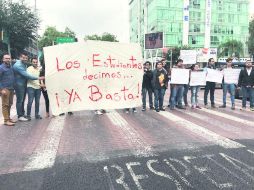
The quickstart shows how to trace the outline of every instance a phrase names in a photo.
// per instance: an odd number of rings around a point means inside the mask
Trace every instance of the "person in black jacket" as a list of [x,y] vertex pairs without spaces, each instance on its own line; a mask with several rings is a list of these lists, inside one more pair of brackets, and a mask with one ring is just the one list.
[[247,95],[249,95],[250,101],[250,110],[253,111],[254,111],[254,70],[252,66],[252,64],[250,60],[247,60],[245,64],[245,69],[241,71],[239,76],[238,87],[241,87],[242,89],[243,98],[242,99],[242,109],[246,109],[246,105]]
[[142,100],[143,106],[142,111],[145,111],[146,109],[146,95],[148,91],[149,100],[149,103],[150,109],[154,109],[153,105],[152,90],[152,80],[153,74],[151,70],[151,62],[148,61],[144,63],[144,70],[142,86]]
[[167,89],[168,77],[167,73],[165,69],[163,69],[163,66],[161,61],[160,61],[156,63],[156,68],[153,72],[152,87],[153,85],[155,100],[154,104],[155,106],[156,112],[162,111],[166,111],[165,110],[163,107],[163,103],[164,99],[165,91]]

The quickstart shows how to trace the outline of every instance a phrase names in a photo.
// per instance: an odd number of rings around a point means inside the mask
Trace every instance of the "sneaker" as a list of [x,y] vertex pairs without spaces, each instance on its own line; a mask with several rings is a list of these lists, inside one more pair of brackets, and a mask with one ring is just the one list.
[[198,109],[203,109],[198,105],[195,107]]
[[73,112],[68,112],[68,115],[73,115]]
[[28,119],[23,116],[22,116],[17,119],[20,121],[28,121]]
[[137,112],[136,108],[133,108],[133,112],[136,113],[137,113]]
[[3,123],[5,124],[3,125],[10,126],[14,126],[15,124],[9,121],[7,121]]
[[142,111],[146,111],[146,108],[142,108]]
[[156,112],[160,112],[160,110],[158,109],[156,109]]
[[17,121],[10,119],[9,118],[9,122],[14,123],[14,125]]
[[29,121],[31,120],[31,116],[27,115],[25,118]]
[[182,106],[179,106],[176,108],[186,110],[186,108]]
[[254,111],[254,107],[252,107],[251,106],[250,111]]
[[219,106],[219,108],[226,108],[226,105],[224,103],[223,105]]
[[64,116],[65,114],[66,113],[63,113],[59,114],[59,116]]
[[152,106],[150,106],[150,110],[154,110],[155,108]]
[[212,108],[216,108],[215,104],[212,104],[211,106]]
[[235,104],[232,104],[231,109],[234,110],[235,110]]
[[242,107],[242,108],[239,109],[241,110],[246,110],[246,107]]
[[165,109],[164,108],[160,108],[160,111],[165,111]]
[[95,113],[97,115],[102,115],[103,114],[100,110],[96,110]]
[[204,108],[207,108],[208,110],[208,105],[206,104],[205,103]]
[[41,119],[43,118],[39,115],[35,116],[36,119]]

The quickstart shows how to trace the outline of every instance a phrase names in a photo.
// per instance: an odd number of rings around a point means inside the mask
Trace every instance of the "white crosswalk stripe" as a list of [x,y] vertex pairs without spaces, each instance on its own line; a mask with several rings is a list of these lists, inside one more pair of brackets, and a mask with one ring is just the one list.
[[180,117],[166,111],[164,112],[159,112],[160,115],[166,118],[170,121],[172,121],[178,125],[187,129],[199,136],[200,136],[203,138],[208,140],[208,141],[223,147],[226,148],[240,148],[245,147],[245,146],[237,142],[231,140],[211,131],[207,129]]

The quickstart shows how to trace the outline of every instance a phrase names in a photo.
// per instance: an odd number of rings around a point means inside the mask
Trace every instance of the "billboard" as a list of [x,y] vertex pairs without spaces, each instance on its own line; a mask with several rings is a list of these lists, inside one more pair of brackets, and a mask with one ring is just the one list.
[[156,32],[158,33],[153,33],[145,34],[145,49],[152,49],[163,48],[163,32]]

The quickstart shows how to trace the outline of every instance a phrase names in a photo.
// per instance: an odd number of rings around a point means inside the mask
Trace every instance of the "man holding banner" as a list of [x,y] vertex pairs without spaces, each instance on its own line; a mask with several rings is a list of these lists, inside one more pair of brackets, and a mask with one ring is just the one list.
[[171,74],[171,83],[172,87],[171,98],[170,109],[174,111],[175,107],[179,108],[180,109],[185,109],[182,104],[184,88],[184,84],[188,84],[189,82],[189,71],[188,69],[184,69],[183,65],[183,61],[182,59],[178,59],[176,65],[177,63],[177,67],[172,69]]
[[[204,93],[204,104],[206,108],[208,103],[208,101],[207,100],[209,91],[210,91],[210,95],[211,107],[213,108],[217,107],[215,105],[214,97],[215,89],[215,85],[216,83],[212,81],[207,80]],[[210,69],[215,70],[215,62],[213,58],[211,58],[208,60],[208,64],[206,69]]]
[[156,63],[156,68],[153,72],[153,75],[152,84],[154,91],[155,101],[154,103],[156,112],[163,111],[165,111],[164,107],[163,109],[163,104],[165,92],[166,88],[167,88],[168,78],[167,72],[163,68],[162,62],[160,61]]
[[226,108],[226,99],[227,93],[229,90],[231,101],[231,105],[232,103],[231,109],[234,110],[235,110],[235,86],[237,83],[240,71],[240,69],[233,69],[232,66],[232,59],[230,58],[229,57],[226,61],[227,66],[226,67],[223,71],[224,78],[223,87],[223,105],[219,106],[219,108]]

